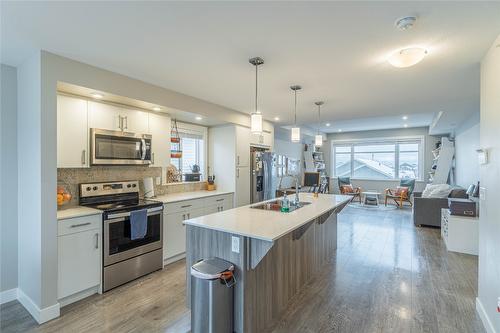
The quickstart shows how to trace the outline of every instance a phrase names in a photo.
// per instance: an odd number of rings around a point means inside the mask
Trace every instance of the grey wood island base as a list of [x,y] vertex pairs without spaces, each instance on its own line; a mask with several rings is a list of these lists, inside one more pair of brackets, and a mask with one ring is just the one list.
[[[258,211],[248,206],[210,215],[208,217],[223,219],[232,217],[237,219],[239,214],[256,214],[260,216],[243,215],[242,220],[243,225],[253,218],[259,219],[253,222],[258,225],[265,223],[288,223],[288,228],[277,230],[267,239],[257,231],[253,237],[248,230],[238,230],[233,226],[234,230],[222,231],[220,219],[217,226],[210,228],[210,220],[201,221],[191,220],[186,221],[187,241],[186,263],[187,271],[187,301],[189,307],[191,286],[190,267],[203,258],[218,257],[234,263],[236,283],[234,287],[234,332],[263,332],[271,329],[281,317],[292,299],[302,288],[329,260],[336,249],[337,239],[337,215],[344,207],[350,198],[336,195],[321,195],[319,200],[305,194],[301,194],[301,201],[309,201],[311,204],[291,213],[283,213],[271,211]],[[239,239],[239,252],[233,251],[233,236]],[[273,220],[278,216],[274,214],[279,214],[280,219],[287,219],[285,222]],[[303,219],[301,223],[289,222],[288,218],[299,222],[302,215]],[[269,218],[262,221],[263,213]]]

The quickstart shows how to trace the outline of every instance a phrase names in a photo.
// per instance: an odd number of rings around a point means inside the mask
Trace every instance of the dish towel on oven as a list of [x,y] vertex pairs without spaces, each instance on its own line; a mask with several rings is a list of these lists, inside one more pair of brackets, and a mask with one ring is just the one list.
[[147,209],[141,209],[143,210],[131,211],[130,214],[131,236],[131,240],[143,239],[145,236],[147,232]]

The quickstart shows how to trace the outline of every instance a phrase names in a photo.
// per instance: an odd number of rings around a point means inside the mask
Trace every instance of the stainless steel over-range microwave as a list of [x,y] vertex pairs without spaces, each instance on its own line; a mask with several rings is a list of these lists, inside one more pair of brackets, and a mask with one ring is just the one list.
[[152,163],[152,154],[151,150],[152,142],[152,136],[149,134],[142,134],[119,131],[107,130],[92,128],[90,130],[90,148],[91,156],[90,161],[92,165],[147,165]]

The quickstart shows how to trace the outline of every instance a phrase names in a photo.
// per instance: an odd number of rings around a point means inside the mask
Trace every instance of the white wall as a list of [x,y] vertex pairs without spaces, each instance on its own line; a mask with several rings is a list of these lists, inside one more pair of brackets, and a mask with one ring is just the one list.
[[[424,161],[423,165],[424,169],[424,181],[417,181],[415,191],[422,191],[428,178],[427,173],[430,169],[432,165],[432,151],[435,147],[436,142],[441,138],[428,135],[428,127],[420,127],[418,128],[409,128],[385,130],[362,131],[356,132],[345,132],[328,134],[328,140],[326,149],[330,149],[329,159],[327,167],[331,175],[333,175],[331,168],[332,166],[332,160],[331,145],[332,141],[341,140],[353,140],[379,138],[391,138],[400,137],[423,136],[425,141],[424,154]],[[385,188],[393,188],[399,184],[399,180],[359,180],[353,179],[352,182],[354,186],[359,186],[363,188],[363,190],[375,190],[382,193]],[[336,178],[331,178],[330,188],[333,192],[338,193],[338,183]]]
[[17,288],[18,284],[18,263],[17,234],[18,236],[17,197],[18,193],[17,188],[17,73],[16,68],[8,66],[2,64],[0,69],[1,79],[1,107],[0,120],[1,128],[0,132],[1,138],[1,171],[0,202],[1,206],[0,213],[0,291],[1,292]]
[[476,150],[479,148],[480,132],[480,123],[479,111],[470,117],[456,130],[455,135],[456,180],[456,184],[464,188],[468,188],[469,185],[476,184],[479,180],[479,166],[476,158],[477,154]]
[[488,332],[500,332],[500,316],[496,310],[500,300],[500,206],[498,200],[498,192],[500,188],[500,141],[499,137],[500,119],[500,35],[495,42],[481,63],[480,132],[480,147],[489,150],[490,160],[488,164],[480,166],[480,177],[481,185],[484,189],[481,194],[480,209],[479,238],[479,268],[477,309]]

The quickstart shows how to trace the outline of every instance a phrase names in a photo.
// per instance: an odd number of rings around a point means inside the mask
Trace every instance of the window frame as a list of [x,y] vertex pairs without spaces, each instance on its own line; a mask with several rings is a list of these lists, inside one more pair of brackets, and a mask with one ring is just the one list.
[[[197,150],[198,159],[203,161],[203,167],[201,171],[203,177],[202,181],[206,181],[208,169],[208,127],[187,123],[177,121],[177,126],[180,136],[183,134],[193,135],[200,136],[203,140],[203,151],[201,155],[199,151],[199,146]],[[180,162],[180,170],[182,173],[183,157],[179,158]],[[180,144],[181,150],[183,150],[182,143]],[[198,146],[201,144],[198,141]],[[184,150],[183,153],[184,156]]]
[[[425,136],[406,136],[402,137],[374,138],[345,140],[331,140],[331,160],[332,164],[331,169],[331,173],[334,177],[338,177],[336,171],[336,147],[343,146],[343,147],[350,146],[350,152],[342,152],[337,154],[350,155],[350,178],[353,179],[365,180],[382,181],[400,180],[400,167],[399,163],[400,159],[400,145],[405,144],[418,144],[418,173],[416,181],[422,181],[424,178],[425,156],[424,152],[425,150]],[[381,144],[394,144],[395,148],[394,166],[395,166],[394,178],[386,179],[359,177],[353,177],[354,173],[354,163],[352,163],[355,154],[354,149],[355,146],[366,145],[370,145]]]

